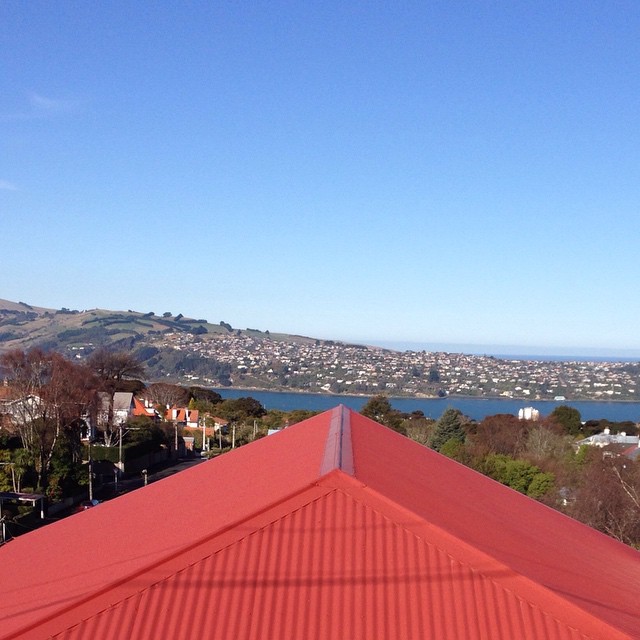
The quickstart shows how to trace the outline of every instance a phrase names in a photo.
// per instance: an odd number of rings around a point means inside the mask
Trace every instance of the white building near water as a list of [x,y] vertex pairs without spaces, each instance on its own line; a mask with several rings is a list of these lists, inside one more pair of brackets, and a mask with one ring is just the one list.
[[628,436],[625,431],[618,434],[611,434],[609,428],[605,428],[603,432],[592,435],[577,442],[577,446],[587,445],[592,446],[603,447],[614,444],[635,445],[639,445],[639,436]]
[[525,420],[538,421],[540,416],[539,410],[532,407],[526,407],[520,409],[518,413],[518,418],[521,420]]

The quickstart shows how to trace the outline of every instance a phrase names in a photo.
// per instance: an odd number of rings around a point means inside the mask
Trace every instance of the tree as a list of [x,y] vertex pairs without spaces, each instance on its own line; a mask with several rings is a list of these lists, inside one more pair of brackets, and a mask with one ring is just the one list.
[[439,452],[443,455],[463,463],[465,462],[465,444],[457,438],[451,438],[442,444]]
[[429,446],[436,451],[440,451],[441,447],[448,441],[452,439],[465,443],[466,435],[464,424],[465,420],[463,415],[459,410],[452,408],[448,408],[436,423],[430,439]]
[[85,415],[96,394],[96,380],[85,366],[68,360],[58,353],[35,349],[28,352],[19,350],[6,353],[0,359],[0,366],[10,386],[12,403],[11,416],[25,449],[32,460],[37,474],[37,485],[42,488],[46,487],[48,473],[51,468],[53,454],[59,439],[65,432],[79,441],[79,421]]
[[144,396],[155,405],[162,407],[162,416],[167,408],[175,406],[186,406],[189,400],[189,392],[184,388],[178,385],[162,383],[153,383],[148,386],[144,392]]
[[640,545],[640,466],[622,457],[603,456],[603,452],[593,447],[584,456],[579,483],[567,510],[569,514],[584,523],[625,543],[636,546]]
[[499,414],[485,417],[475,428],[470,438],[472,443],[473,453],[476,458],[482,458],[489,454],[496,453],[514,456],[521,452],[525,445],[530,424],[526,421],[522,421],[512,414]]
[[206,402],[214,405],[220,403],[222,400],[222,396],[218,393],[204,387],[196,386],[190,386],[188,390],[190,398],[191,399],[197,402]]
[[482,464],[481,472],[519,492],[538,499],[542,497],[554,487],[554,477],[552,473],[542,471],[537,467],[524,460],[516,459],[504,454],[493,454],[486,457]]
[[562,426],[566,433],[572,436],[577,436],[581,433],[582,425],[580,412],[575,408],[565,405],[558,405],[550,415],[549,418],[561,426]]
[[402,418],[399,412],[392,407],[388,397],[383,394],[379,394],[370,398],[360,411],[361,414],[406,436],[406,431],[402,424]]
[[528,434],[525,449],[527,456],[537,463],[551,459],[560,459],[570,454],[573,455],[572,445],[571,447],[572,437],[560,434],[545,425],[538,425],[530,430]]
[[93,352],[87,360],[88,367],[99,377],[106,390],[112,393],[118,389],[118,383],[125,379],[137,378],[144,375],[144,367],[136,357],[127,352],[122,352],[112,351],[106,348],[100,348]]
[[253,398],[249,397],[241,397],[236,399],[227,399],[218,404],[216,408],[221,417],[225,418],[230,421],[241,422],[251,421],[260,418],[266,414],[266,410],[260,402]]
[[555,486],[555,475],[549,472],[538,472],[532,479],[527,490],[527,495],[532,498],[539,500],[543,498],[553,490]]

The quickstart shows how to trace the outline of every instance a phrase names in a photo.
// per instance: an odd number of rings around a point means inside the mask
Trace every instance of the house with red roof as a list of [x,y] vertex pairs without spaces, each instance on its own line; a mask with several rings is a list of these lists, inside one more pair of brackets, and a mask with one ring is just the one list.
[[165,420],[191,429],[198,428],[199,424],[199,411],[194,409],[189,409],[185,407],[174,407],[168,408],[165,414]]
[[171,638],[310,639],[549,640],[620,640],[640,637],[640,557],[638,552],[344,407],[340,406],[224,455],[16,539],[0,549],[0,638],[92,640]]

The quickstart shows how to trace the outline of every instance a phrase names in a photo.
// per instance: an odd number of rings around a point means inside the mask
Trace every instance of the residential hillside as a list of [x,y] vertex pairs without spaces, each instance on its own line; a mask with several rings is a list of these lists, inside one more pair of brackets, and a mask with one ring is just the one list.
[[231,334],[238,337],[275,340],[284,343],[299,343],[316,342],[310,338],[265,332],[253,329],[237,330],[224,321],[214,325],[205,319],[188,318],[181,314],[128,311],[58,309],[51,309],[0,299],[0,353],[15,349],[29,349],[37,347],[47,350],[54,350],[83,359],[96,348],[104,346],[133,353],[145,365],[148,378],[189,378],[199,374],[207,376],[211,383],[230,384],[231,367],[189,345],[200,345],[219,340]]
[[381,348],[250,329],[238,329],[223,321],[214,324],[204,319],[187,318],[181,314],[129,311],[50,309],[0,300],[0,351],[38,347],[82,359],[99,347],[106,346],[132,353],[144,364],[147,381],[166,380],[206,385],[335,393],[407,395],[424,397],[452,395],[530,399],[578,399],[639,401],[640,364],[632,362],[537,362],[441,352],[411,351],[400,352]]

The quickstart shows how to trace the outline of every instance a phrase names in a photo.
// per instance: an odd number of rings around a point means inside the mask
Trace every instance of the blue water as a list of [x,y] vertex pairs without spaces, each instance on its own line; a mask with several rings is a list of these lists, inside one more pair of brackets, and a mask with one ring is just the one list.
[[[418,399],[414,398],[389,398],[393,407],[403,412],[411,412],[420,409],[427,417],[438,419],[447,408],[452,407],[458,409],[464,414],[473,419],[480,420],[487,416],[504,413],[517,415],[520,408],[531,406],[539,410],[542,416],[549,415],[558,405],[566,405],[576,408],[580,413],[583,420],[607,419],[611,421],[640,421],[640,403],[630,402],[564,401],[535,401],[500,399],[469,398]],[[300,409],[319,411],[329,410],[341,403],[359,412],[369,398],[337,395],[258,391],[235,389],[214,389],[224,398],[252,397],[259,401],[267,410],[275,409],[285,411]]]

